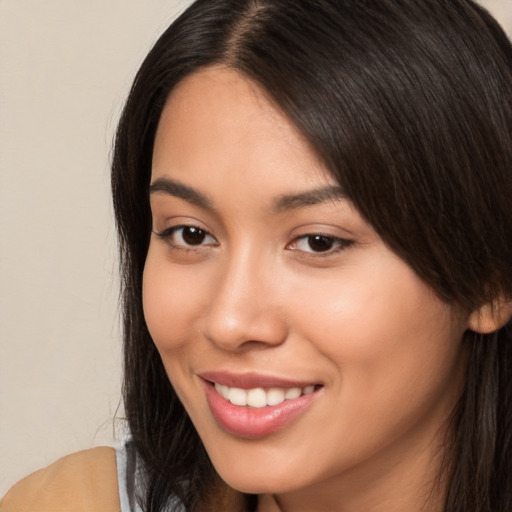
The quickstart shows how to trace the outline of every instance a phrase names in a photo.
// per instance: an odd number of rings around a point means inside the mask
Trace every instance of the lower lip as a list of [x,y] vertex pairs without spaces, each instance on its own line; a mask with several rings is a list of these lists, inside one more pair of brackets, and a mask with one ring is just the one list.
[[286,400],[277,406],[267,406],[260,408],[255,408],[248,406],[236,406],[221,396],[215,389],[212,383],[204,381],[207,399],[211,412],[220,426],[228,432],[238,437],[253,439],[270,435],[280,430],[286,426],[302,413],[303,413],[317,396],[317,389],[313,392],[294,399]]

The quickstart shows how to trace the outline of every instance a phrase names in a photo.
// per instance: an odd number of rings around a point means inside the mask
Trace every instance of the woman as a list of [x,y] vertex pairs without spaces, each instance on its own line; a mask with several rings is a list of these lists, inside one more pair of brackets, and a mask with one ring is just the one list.
[[125,339],[125,406],[132,439],[117,456],[121,507],[146,510],[371,511],[508,511],[512,509],[512,325],[512,46],[494,20],[471,0],[345,0],[197,0],[160,38],[138,72],[118,129],[113,162],[113,194],[121,248]]

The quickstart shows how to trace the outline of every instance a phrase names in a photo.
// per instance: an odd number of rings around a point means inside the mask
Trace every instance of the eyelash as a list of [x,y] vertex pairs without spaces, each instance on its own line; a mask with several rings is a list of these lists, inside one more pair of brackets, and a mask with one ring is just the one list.
[[294,239],[287,247],[288,248],[296,246],[303,241],[307,243],[312,250],[311,239],[316,238],[318,242],[320,238],[322,241],[326,241],[334,246],[324,251],[304,250],[300,251],[309,257],[328,257],[348,249],[354,244],[354,240],[344,239],[331,235],[319,233],[309,233]]
[[[206,245],[202,243],[196,244],[176,243],[173,239],[173,236],[180,230],[188,229],[192,230],[196,230],[206,237],[210,237],[214,242],[214,244],[205,244],[208,245],[218,245],[217,241],[214,238],[208,231],[197,226],[193,225],[178,225],[166,229],[160,232],[154,232],[156,236],[165,241],[169,244],[172,249],[176,250],[191,251],[195,250],[196,247],[200,247]],[[183,233],[182,238],[183,240]]]
[[[349,248],[354,244],[354,240],[344,239],[331,235],[319,233],[310,233],[300,236],[291,241],[286,247],[288,250],[298,250],[308,257],[327,257],[345,250]],[[168,243],[173,250],[192,251],[199,247],[205,246],[216,246],[219,244],[212,235],[206,230],[194,225],[178,225],[166,229],[160,232],[154,232],[156,236]],[[204,244],[202,240],[197,244],[177,243],[173,241],[173,237],[178,231],[186,229],[196,230],[205,238],[210,237],[213,241],[213,243]],[[308,243],[310,249],[313,237],[320,243],[326,242],[334,247],[328,248],[324,251],[304,250],[296,249],[299,243],[304,242]]]

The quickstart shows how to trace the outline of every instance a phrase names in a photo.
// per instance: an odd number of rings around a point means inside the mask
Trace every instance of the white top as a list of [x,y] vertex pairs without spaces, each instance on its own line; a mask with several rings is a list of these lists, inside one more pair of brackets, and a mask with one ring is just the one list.
[[[119,495],[121,512],[143,512],[138,503],[136,497],[136,490],[141,488],[141,473],[142,471],[134,445],[127,439],[115,447],[117,468]],[[167,512],[185,512],[181,501],[176,497],[171,499],[166,508]]]
[[115,447],[116,451],[116,457],[118,480],[119,493],[121,512],[143,512],[137,503],[135,496],[135,485],[137,470],[136,457],[133,449],[130,449],[129,442],[124,442]]

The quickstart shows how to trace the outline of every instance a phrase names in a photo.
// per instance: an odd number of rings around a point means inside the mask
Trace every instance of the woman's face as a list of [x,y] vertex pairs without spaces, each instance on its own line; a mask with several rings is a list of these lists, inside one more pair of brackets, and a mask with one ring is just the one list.
[[186,78],[173,92],[163,112],[157,132],[153,158],[151,197],[153,229],[144,275],[144,308],[147,324],[170,379],[193,422],[219,474],[236,489],[253,493],[303,493],[304,498],[314,490],[345,489],[350,492],[369,478],[378,483],[393,478],[402,483],[413,474],[426,472],[439,445],[433,442],[453,408],[461,390],[464,368],[461,339],[467,325],[467,315],[439,300],[402,259],[393,254],[354,207],[297,130],[256,85],[232,71],[212,67]]

